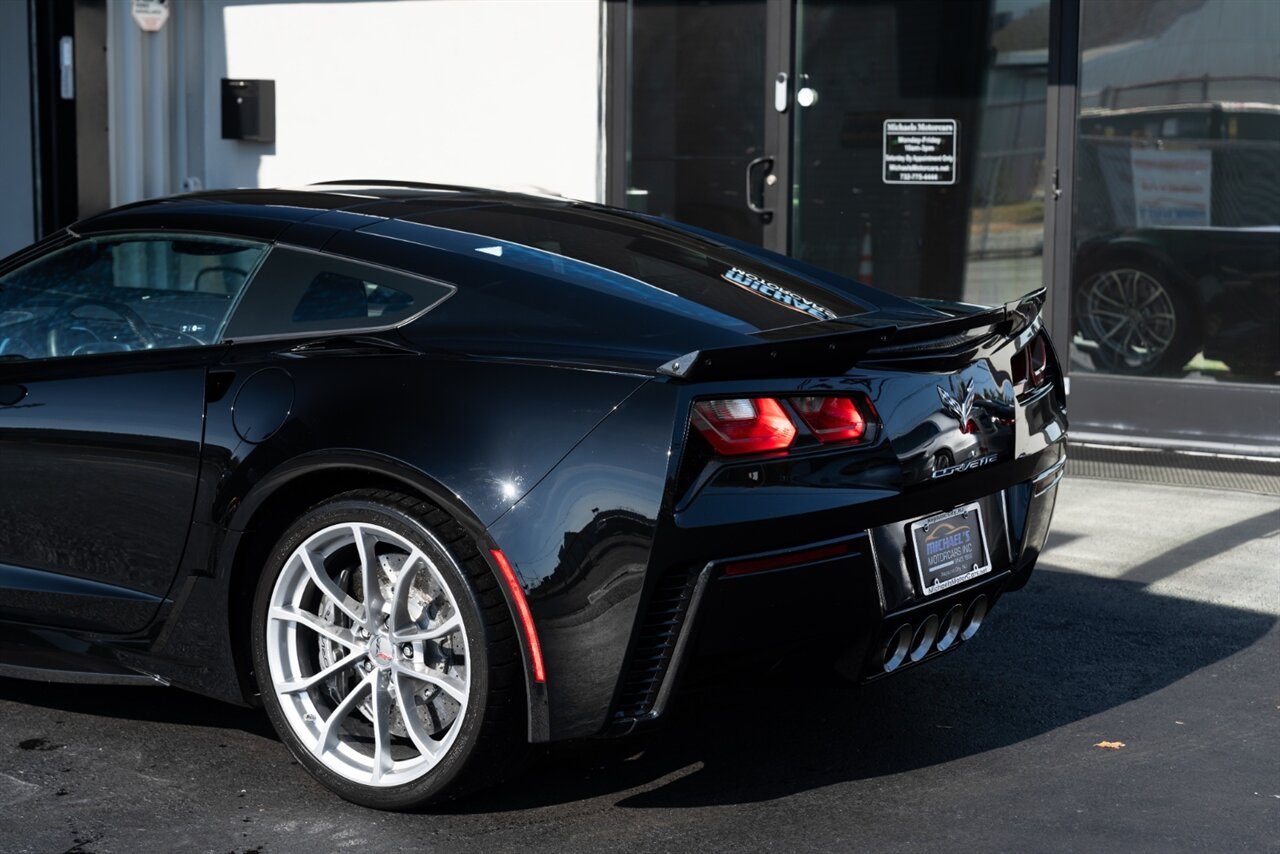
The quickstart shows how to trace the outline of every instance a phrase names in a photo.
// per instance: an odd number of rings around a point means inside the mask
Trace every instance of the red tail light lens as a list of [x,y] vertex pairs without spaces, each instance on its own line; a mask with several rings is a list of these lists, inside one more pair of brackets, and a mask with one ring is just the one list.
[[821,442],[849,441],[860,439],[866,431],[866,420],[855,401],[848,397],[823,397],[816,396],[793,398],[791,401],[797,412],[809,428]]
[[718,453],[725,455],[736,455],[781,450],[791,445],[797,429],[775,398],[736,398],[695,402],[692,420],[693,425]]
[[1044,376],[1047,363],[1047,346],[1042,332],[1035,337],[1027,348],[1030,365],[1030,374],[1032,385],[1039,385]]
[[1012,362],[1012,377],[1015,384],[1026,382],[1033,387],[1039,385],[1044,378],[1048,360],[1047,345],[1044,333],[1040,332],[1021,350],[1014,355]]

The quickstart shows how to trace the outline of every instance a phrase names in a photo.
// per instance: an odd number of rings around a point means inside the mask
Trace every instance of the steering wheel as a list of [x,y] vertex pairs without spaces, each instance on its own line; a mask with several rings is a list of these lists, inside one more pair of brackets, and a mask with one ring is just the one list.
[[59,306],[48,321],[47,344],[48,356],[53,357],[69,354],[62,352],[65,344],[60,339],[66,332],[59,328],[73,317],[77,310],[86,306],[95,306],[106,309],[120,317],[126,324],[143,349],[152,349],[157,342],[157,338],[147,322],[133,309],[124,303],[98,297],[86,296],[71,299]]

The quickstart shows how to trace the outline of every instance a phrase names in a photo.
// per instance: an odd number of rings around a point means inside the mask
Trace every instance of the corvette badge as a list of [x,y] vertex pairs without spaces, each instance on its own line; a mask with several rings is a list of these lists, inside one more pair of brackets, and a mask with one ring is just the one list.
[[961,433],[970,433],[970,425],[976,398],[973,389],[973,381],[966,383],[962,382],[961,387],[962,395],[960,400],[955,399],[947,390],[940,386],[937,387],[938,393],[946,411],[959,421]]

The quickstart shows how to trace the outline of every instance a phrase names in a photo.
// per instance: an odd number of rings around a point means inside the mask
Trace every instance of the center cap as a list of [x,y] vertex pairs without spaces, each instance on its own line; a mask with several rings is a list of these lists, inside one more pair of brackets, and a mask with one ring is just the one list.
[[376,633],[370,640],[368,651],[368,655],[371,661],[379,667],[386,668],[391,666],[393,659],[393,647],[389,636],[384,633]]

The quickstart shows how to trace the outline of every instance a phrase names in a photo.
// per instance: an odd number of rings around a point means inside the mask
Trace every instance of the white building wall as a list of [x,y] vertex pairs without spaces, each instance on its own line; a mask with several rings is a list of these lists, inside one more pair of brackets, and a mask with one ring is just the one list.
[[[113,204],[196,188],[296,186],[325,180],[375,178],[544,190],[589,201],[601,198],[601,0],[183,0],[161,33],[141,33],[130,17],[128,0],[108,0]],[[276,81],[276,139],[273,144],[221,139],[220,79],[268,79]]]
[[[599,186],[601,4],[596,0],[337,0],[313,3],[206,0],[203,25],[203,181],[208,187],[296,185],[343,178],[388,178],[490,186],[533,186],[572,197],[596,200]],[[224,77],[276,80],[277,133],[274,145],[220,139],[219,80]]]

